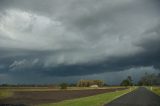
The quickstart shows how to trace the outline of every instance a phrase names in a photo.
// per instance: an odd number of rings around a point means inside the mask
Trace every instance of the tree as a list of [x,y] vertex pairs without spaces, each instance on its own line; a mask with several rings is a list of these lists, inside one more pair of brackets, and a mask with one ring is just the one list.
[[151,74],[145,73],[143,77],[142,75],[142,78],[139,80],[138,85],[141,86],[145,86],[143,85],[147,86],[158,85],[159,83],[159,77],[158,76],[160,75]]
[[68,85],[67,83],[64,83],[60,84],[61,89],[67,89]]
[[129,86],[129,80],[126,80],[126,79],[122,81],[120,85],[123,86]]
[[122,81],[120,85],[123,86],[132,86],[133,85],[132,81],[133,81],[130,75],[129,77],[128,75],[127,79],[125,79]]

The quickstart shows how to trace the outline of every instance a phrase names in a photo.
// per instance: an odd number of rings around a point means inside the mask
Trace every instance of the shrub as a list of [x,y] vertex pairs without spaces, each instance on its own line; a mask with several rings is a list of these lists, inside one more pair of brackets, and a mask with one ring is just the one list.
[[67,89],[68,85],[67,83],[64,83],[60,84],[61,89]]

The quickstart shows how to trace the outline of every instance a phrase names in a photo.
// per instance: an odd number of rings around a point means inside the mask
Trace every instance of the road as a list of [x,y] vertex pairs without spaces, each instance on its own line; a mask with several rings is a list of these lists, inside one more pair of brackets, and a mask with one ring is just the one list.
[[130,93],[126,94],[123,96],[113,101],[108,104],[104,105],[105,106],[160,106],[160,96],[159,96],[155,94],[143,87],[138,88],[137,90],[133,91]]

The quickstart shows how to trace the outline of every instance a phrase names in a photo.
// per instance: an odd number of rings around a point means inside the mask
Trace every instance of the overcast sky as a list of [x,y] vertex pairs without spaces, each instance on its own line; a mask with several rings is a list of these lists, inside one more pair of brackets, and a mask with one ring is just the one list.
[[70,82],[74,82],[80,79],[101,79],[106,81],[110,84],[117,84],[128,75],[130,75],[136,80],[146,72],[151,73],[160,73],[160,1],[158,0],[0,0],[0,83],[47,83]]

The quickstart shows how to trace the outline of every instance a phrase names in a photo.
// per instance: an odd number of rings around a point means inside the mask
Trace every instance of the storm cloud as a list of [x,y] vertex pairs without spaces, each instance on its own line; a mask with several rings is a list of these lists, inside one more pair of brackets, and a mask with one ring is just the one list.
[[[140,74],[146,70],[141,70],[141,67],[152,67],[150,72],[158,72],[160,68],[160,54],[159,56],[160,48],[160,15],[159,10],[160,2],[156,0],[82,0],[33,0],[35,1],[28,0],[0,0],[0,75],[2,82],[9,82],[9,79],[13,79],[15,83],[18,79],[29,78],[28,82],[35,82],[31,79],[37,78],[37,81],[42,78],[45,80],[50,82],[49,78],[57,80],[60,79],[66,81],[66,79],[80,79],[84,76],[89,76],[94,79],[96,74],[100,80],[104,72],[106,76],[111,74],[129,72],[127,70],[138,69]],[[106,80],[113,80],[111,77]]]

